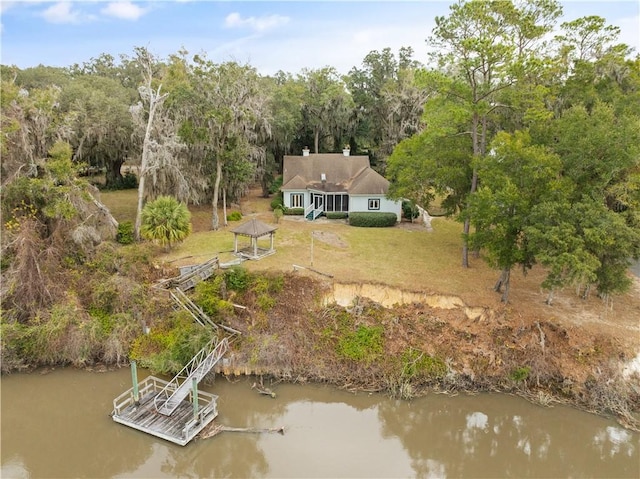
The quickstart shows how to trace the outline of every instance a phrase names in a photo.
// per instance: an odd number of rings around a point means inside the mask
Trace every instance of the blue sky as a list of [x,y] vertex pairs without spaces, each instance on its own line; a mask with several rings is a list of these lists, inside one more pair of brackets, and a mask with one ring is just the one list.
[[[82,1],[0,0],[0,17],[1,29],[0,62],[24,68],[37,65],[66,66],[87,61],[103,53],[133,55],[134,46],[144,46],[161,58],[176,52],[183,47],[192,54],[205,52],[210,59],[217,62],[232,60],[253,65],[261,74],[272,74],[280,70],[298,74],[302,68],[318,68],[329,65],[346,74],[353,66],[360,66],[365,55],[371,51],[389,47],[396,53],[401,46],[412,46],[415,60],[427,63],[427,48],[425,42],[434,25],[434,16],[448,14],[449,1],[285,1],[281,2],[261,1],[206,1],[200,0],[112,1],[88,0]],[[608,23],[622,27],[621,40],[640,51],[640,2],[636,0],[563,1],[564,20],[571,20],[586,15],[598,15],[607,19]]]

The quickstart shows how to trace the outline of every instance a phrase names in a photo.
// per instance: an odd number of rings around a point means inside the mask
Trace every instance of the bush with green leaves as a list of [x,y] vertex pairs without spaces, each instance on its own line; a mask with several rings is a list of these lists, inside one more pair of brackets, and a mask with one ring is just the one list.
[[142,211],[142,223],[140,232],[142,237],[156,242],[168,249],[173,245],[184,240],[191,232],[191,214],[185,204],[170,196],[160,196],[157,199],[146,204]]
[[359,227],[388,227],[395,226],[397,222],[397,216],[395,213],[387,212],[354,212],[349,214],[349,225]]
[[236,211],[229,213],[227,216],[227,220],[230,221],[238,221],[242,219],[242,213],[238,211]]
[[211,329],[203,328],[192,320],[191,316],[186,312],[181,311],[175,314],[170,318],[155,325],[149,333],[138,336],[133,343],[129,356],[138,362],[141,367],[150,369],[153,374],[174,374],[182,369],[193,357],[203,347],[211,340]]
[[280,175],[273,179],[268,188],[269,195],[270,194],[274,194],[280,192],[280,189],[282,185],[283,179],[282,175]]
[[304,215],[304,208],[284,208],[284,214],[287,215],[296,215],[300,216]]
[[275,196],[272,200],[270,204],[271,209],[274,210],[278,208],[284,208],[284,201],[282,192],[281,192]]
[[341,219],[345,219],[349,217],[349,214],[346,212],[326,212],[325,215],[327,219],[333,219],[337,220]]
[[134,224],[130,221],[123,221],[118,224],[118,231],[116,237],[116,241],[121,244],[126,245],[131,244],[135,241],[134,230]]
[[412,201],[404,200],[402,203],[402,215],[404,219],[413,220],[419,216],[419,210],[417,206]]
[[225,275],[215,275],[214,277],[196,284],[194,294],[194,301],[206,314],[215,319],[226,319],[234,315],[234,309],[232,303],[222,298],[221,295],[225,287]]
[[131,172],[127,172],[122,176],[111,182],[108,186],[105,186],[101,189],[108,190],[119,190],[136,189],[138,186],[138,179],[136,175]]
[[226,284],[229,289],[241,293],[246,291],[250,285],[251,279],[249,272],[244,268],[240,266],[235,266],[225,271],[225,276]]
[[372,327],[361,325],[354,331],[348,332],[340,338],[337,347],[337,351],[340,356],[349,359],[360,362],[371,362],[380,356],[383,352],[384,341],[383,334],[383,326],[372,326]]

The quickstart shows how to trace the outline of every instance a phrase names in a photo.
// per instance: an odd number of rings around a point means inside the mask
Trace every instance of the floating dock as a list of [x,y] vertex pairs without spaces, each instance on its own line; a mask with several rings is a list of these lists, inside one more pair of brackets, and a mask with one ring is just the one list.
[[228,339],[217,340],[215,337],[210,343],[200,350],[184,368],[170,381],[165,381],[151,375],[142,382],[138,382],[136,362],[132,360],[131,367],[133,387],[114,399],[113,404],[112,418],[116,422],[184,446],[192,439],[217,416],[217,396],[198,390],[198,384],[213,368],[228,349]]
[[155,400],[167,386],[169,382],[150,376],[138,384],[139,398],[136,405],[134,387],[114,399],[112,418],[116,422],[183,446],[189,442],[218,416],[217,403],[218,396],[202,391],[197,391],[197,398],[194,402],[193,390],[189,393],[188,397],[181,401],[170,416],[164,415],[156,410]]

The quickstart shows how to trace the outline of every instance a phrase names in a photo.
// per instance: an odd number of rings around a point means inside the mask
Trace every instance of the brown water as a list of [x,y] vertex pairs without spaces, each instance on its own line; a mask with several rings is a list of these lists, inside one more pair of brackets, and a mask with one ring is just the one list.
[[60,478],[83,477],[95,478],[230,477],[370,477],[640,477],[640,434],[630,432],[611,421],[566,407],[542,408],[508,395],[447,396],[433,395],[409,402],[393,400],[381,395],[352,394],[327,387],[308,385],[276,385],[277,399],[259,395],[244,378],[232,384],[220,376],[207,390],[219,394],[219,422],[229,426],[266,428],[286,426],[286,434],[258,434],[227,432],[180,447],[113,422],[109,416],[113,398],[130,387],[130,372],[126,369],[114,372],[98,373],[61,369],[45,375],[37,373],[1,377],[1,478]]

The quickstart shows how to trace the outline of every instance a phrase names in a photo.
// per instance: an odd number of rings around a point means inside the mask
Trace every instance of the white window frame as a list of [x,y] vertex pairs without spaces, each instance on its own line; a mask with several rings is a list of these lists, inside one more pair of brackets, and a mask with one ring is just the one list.
[[290,200],[290,202],[291,208],[304,208],[304,194],[302,193],[291,193]]
[[368,210],[380,210],[380,199],[378,198],[372,198],[368,199]]

